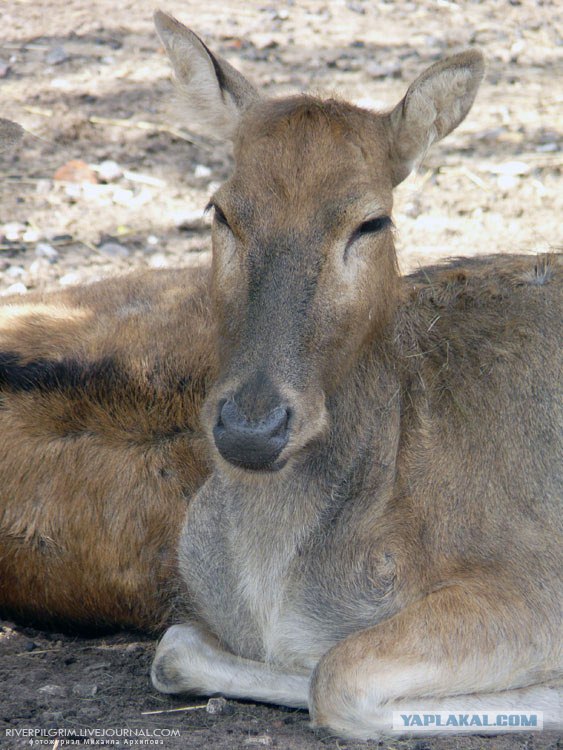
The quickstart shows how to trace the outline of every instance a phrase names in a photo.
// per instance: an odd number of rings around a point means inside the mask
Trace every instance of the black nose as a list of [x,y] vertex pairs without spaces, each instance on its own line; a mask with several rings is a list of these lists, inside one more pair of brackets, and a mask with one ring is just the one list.
[[224,459],[238,466],[251,470],[277,469],[282,466],[275,466],[276,460],[287,443],[289,436],[288,424],[289,420],[289,410],[285,407],[279,405],[258,421],[249,421],[236,404],[232,401],[226,401],[221,407],[218,421],[213,431],[216,446]]

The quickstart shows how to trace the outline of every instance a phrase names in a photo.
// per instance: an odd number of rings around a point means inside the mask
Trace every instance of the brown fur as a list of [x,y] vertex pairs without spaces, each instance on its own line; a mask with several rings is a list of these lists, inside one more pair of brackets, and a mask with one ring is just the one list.
[[207,475],[207,451],[199,422],[200,406],[214,368],[207,297],[207,271],[150,272],[55,293],[6,298],[0,308],[0,562],[0,612],[44,622],[94,626],[130,626],[157,631],[169,622],[178,586],[175,564],[176,540],[190,499]]
[[213,297],[218,322],[219,374],[205,401],[202,419],[213,448],[214,471],[193,502],[179,542],[180,570],[195,614],[191,621],[170,628],[159,645],[152,670],[154,686],[165,692],[217,693],[310,708],[314,723],[339,734],[367,739],[392,734],[392,712],[509,712],[515,708],[544,711],[545,727],[560,723],[562,551],[561,505],[562,363],[560,341],[562,288],[561,258],[505,256],[456,261],[399,279],[391,228],[392,191],[432,144],[459,124],[471,106],[483,74],[482,56],[474,49],[442,61],[420,75],[393,111],[377,114],[341,102],[302,96],[271,102],[258,99],[252,86],[220,75],[222,61],[200,47],[183,57],[194,35],[160,12],[155,19],[189,105],[192,77],[198,80],[198,100],[206,92],[205,116],[234,142],[235,166],[231,178],[214,194]]

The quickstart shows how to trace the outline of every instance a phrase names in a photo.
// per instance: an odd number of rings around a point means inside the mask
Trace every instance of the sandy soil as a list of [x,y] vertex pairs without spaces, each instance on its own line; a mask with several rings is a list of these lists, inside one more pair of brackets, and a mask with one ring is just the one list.
[[[20,148],[0,155],[0,293],[54,288],[142,267],[186,266],[207,262],[209,255],[208,219],[201,212],[217,183],[229,173],[229,152],[203,135],[193,136],[174,108],[169,66],[151,25],[153,5],[145,0],[4,0],[0,6],[0,115],[21,123],[28,131]],[[479,45],[487,56],[489,72],[468,121],[429,154],[419,172],[399,187],[395,211],[401,267],[406,271],[448,255],[472,255],[484,252],[537,252],[561,246],[559,230],[563,194],[560,188],[561,93],[556,84],[562,73],[561,12],[556,1],[386,2],[373,0],[227,1],[221,3],[168,0],[164,8],[192,26],[216,49],[271,95],[307,90],[340,95],[376,108],[395,104],[413,78],[436,59],[469,45]],[[358,748],[366,745],[314,735],[304,712],[229,702],[217,713],[209,713],[206,700],[185,701],[156,694],[147,680],[154,643],[132,633],[93,638],[47,633],[4,621],[0,634],[0,746],[8,749],[29,746],[29,737],[15,736],[15,729],[174,729],[180,735],[161,738],[165,748]],[[442,750],[550,750],[561,746],[557,735],[537,734],[384,743],[382,747]],[[53,177],[71,159],[90,164],[86,183]],[[145,716],[144,711],[168,711],[188,706],[192,709]],[[42,746],[61,747],[51,736]],[[112,747],[108,736],[97,745]]]

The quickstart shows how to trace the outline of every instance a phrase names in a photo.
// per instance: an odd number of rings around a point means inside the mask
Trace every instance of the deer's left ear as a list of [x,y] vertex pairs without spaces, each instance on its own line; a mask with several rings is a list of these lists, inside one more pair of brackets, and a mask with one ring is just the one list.
[[181,96],[190,120],[187,126],[195,125],[198,130],[212,137],[227,139],[232,138],[242,111],[259,98],[258,92],[242,75],[227,62],[211,52],[198,36],[175,19],[161,11],[157,11],[154,17],[156,29],[165,47],[175,72]]
[[469,50],[439,62],[433,65],[411,84],[405,96],[386,118],[389,128],[394,184],[401,182],[410,172],[432,143],[440,140],[460,124],[471,108],[484,73],[484,62],[482,54],[477,50]]

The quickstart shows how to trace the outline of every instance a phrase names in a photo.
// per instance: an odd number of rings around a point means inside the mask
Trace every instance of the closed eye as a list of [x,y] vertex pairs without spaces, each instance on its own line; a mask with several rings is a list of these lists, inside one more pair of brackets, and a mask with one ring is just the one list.
[[388,216],[382,216],[370,219],[363,222],[356,228],[350,237],[346,246],[344,256],[346,260],[349,250],[353,243],[364,236],[381,232],[392,225],[392,219]]
[[353,241],[359,237],[368,234],[380,232],[392,224],[390,217],[386,216],[382,216],[376,218],[370,219],[362,223],[355,231],[350,239]]
[[212,208],[214,209],[214,218],[216,222],[230,229],[229,223],[223,211],[216,203],[210,202],[206,207],[206,212]]

